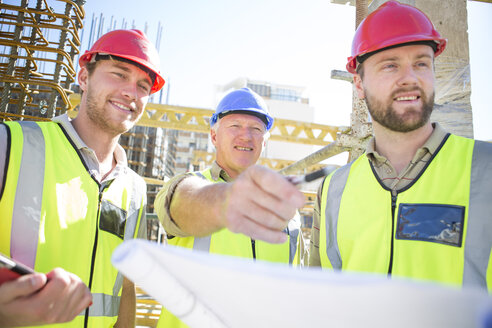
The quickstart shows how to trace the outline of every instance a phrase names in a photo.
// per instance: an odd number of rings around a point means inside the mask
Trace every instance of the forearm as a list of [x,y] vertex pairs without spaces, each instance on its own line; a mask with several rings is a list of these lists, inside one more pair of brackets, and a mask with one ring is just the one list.
[[283,176],[267,168],[255,165],[247,169],[232,182],[228,183],[212,183],[198,177],[190,176],[180,181],[173,190],[163,188],[156,198],[156,210],[164,227],[168,224],[180,234],[173,234],[180,237],[193,236],[207,236],[219,230],[226,228],[235,233],[242,233],[254,239],[261,240],[272,243],[284,243],[287,237],[283,231],[287,226],[289,221],[294,215],[297,208],[301,207],[304,202],[304,195]]
[[182,231],[188,235],[195,236],[207,236],[225,227],[226,226],[225,215],[225,207],[227,203],[227,184],[223,183],[211,183],[201,178],[192,176],[182,180],[176,189],[170,205],[170,213],[172,218]]
[[122,328],[129,327],[135,327],[136,300],[136,295],[134,283],[124,277],[120,305],[117,322],[114,327]]

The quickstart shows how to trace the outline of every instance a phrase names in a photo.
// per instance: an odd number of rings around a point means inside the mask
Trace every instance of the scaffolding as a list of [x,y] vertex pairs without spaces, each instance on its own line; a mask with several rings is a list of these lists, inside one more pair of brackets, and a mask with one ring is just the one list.
[[0,118],[7,120],[47,120],[70,109],[69,95],[74,92],[70,90],[70,85],[75,81],[76,73],[74,65],[74,58],[79,52],[80,44],[79,31],[83,26],[84,11],[82,6],[85,1],[81,0],[58,0],[55,6],[60,12],[48,5],[47,0],[39,0],[33,1],[21,0],[18,5],[0,3]]

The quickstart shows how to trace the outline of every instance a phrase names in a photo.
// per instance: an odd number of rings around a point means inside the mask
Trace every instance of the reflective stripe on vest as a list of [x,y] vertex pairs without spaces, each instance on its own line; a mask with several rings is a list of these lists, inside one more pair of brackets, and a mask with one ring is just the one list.
[[338,240],[337,233],[337,228],[342,194],[353,162],[348,164],[335,171],[330,179],[327,197],[326,214],[326,232],[330,235],[327,235],[327,239],[326,252],[332,266],[335,269],[341,270],[342,266],[342,261],[337,241]]
[[[208,252],[209,252],[210,248],[211,239],[211,235],[203,237],[195,237],[194,239],[193,246],[193,250]],[[205,179],[210,181],[214,181],[212,179],[208,179],[200,172],[194,172],[195,175],[201,177],[199,178]]]
[[492,144],[475,140],[472,163],[470,193],[470,200],[468,213],[467,236],[465,244],[465,259],[463,277],[463,285],[472,285],[487,288],[487,281],[489,292],[492,291],[492,280],[487,280],[487,266],[490,262],[492,246],[492,224],[491,213],[492,189],[490,186],[490,177],[492,177]]
[[[324,250],[326,254],[320,254],[322,265],[339,269],[385,273],[392,238],[394,245],[393,264],[392,268],[395,275],[439,281],[446,283],[478,286],[492,290],[492,270],[489,266],[491,261],[492,237],[492,220],[489,220],[492,189],[486,177],[492,176],[492,145],[451,135],[431,160],[420,176],[407,187],[398,191],[393,223],[383,221],[391,217],[391,192],[376,181],[367,157],[363,155],[354,162],[336,171],[323,189],[321,218],[324,236],[320,235],[320,251]],[[450,210],[455,209],[465,208],[462,220],[450,222],[443,220],[433,220],[422,223],[418,226],[405,223],[412,216],[408,209],[421,211]],[[425,235],[430,229],[448,223],[449,229],[441,228],[443,233]],[[445,239],[448,233],[462,235],[464,243],[460,245],[459,240]],[[354,199],[365,200],[354,205]],[[450,190],[446,194],[441,190]],[[386,229],[393,226],[393,231]]]
[[22,158],[12,217],[12,225],[11,236],[16,236],[16,238],[11,238],[11,256],[28,266],[34,268],[39,233],[39,229],[43,190],[45,155],[44,147],[45,143],[43,134],[39,126],[34,122],[26,121],[21,126],[23,134],[23,143]]
[[[127,219],[125,228],[124,241],[136,238],[137,232],[137,222],[141,221],[137,218],[142,214],[136,209]],[[119,270],[113,288],[113,295],[115,298],[118,294],[122,287],[123,281],[123,275]],[[142,228],[146,227],[146,222],[140,222]],[[135,184],[133,193],[138,194]],[[145,196],[144,194],[140,196]],[[141,206],[144,204],[140,204]],[[144,210],[142,207],[142,211]],[[119,300],[118,303],[119,305]]]
[[299,234],[300,229],[299,231],[298,227],[297,229],[288,229],[287,233],[290,236],[289,241],[289,264],[292,265],[297,251],[297,246]]
[[210,248],[211,240],[211,235],[203,237],[195,237],[194,240],[193,246],[193,250],[208,252],[209,252]]
[[[93,303],[89,309],[89,317],[114,317],[118,315],[119,311],[120,302],[121,298],[118,296],[109,295],[100,293],[92,293],[92,301]],[[86,311],[83,311],[79,316],[84,316]]]

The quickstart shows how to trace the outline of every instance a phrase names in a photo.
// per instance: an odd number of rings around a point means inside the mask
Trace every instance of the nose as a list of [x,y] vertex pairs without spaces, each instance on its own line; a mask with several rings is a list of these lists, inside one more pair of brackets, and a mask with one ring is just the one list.
[[414,68],[412,65],[406,65],[402,66],[400,71],[401,75],[398,81],[398,84],[402,86],[414,85],[418,83],[418,78]]
[[252,134],[251,130],[247,127],[242,127],[240,130],[240,137],[245,140],[251,140],[252,138]]
[[123,95],[131,100],[136,100],[138,97],[138,88],[137,84],[129,81],[130,82],[125,83],[122,87],[121,91]]

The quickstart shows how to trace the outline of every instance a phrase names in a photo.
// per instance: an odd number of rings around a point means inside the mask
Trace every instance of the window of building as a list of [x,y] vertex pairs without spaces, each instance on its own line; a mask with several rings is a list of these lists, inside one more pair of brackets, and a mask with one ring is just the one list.
[[248,83],[247,86],[249,88],[255,92],[262,97],[270,98],[271,96],[271,88],[269,85],[261,84]]
[[272,89],[271,99],[286,101],[296,102],[300,101],[300,96],[297,91],[291,89],[281,88],[276,88]]

